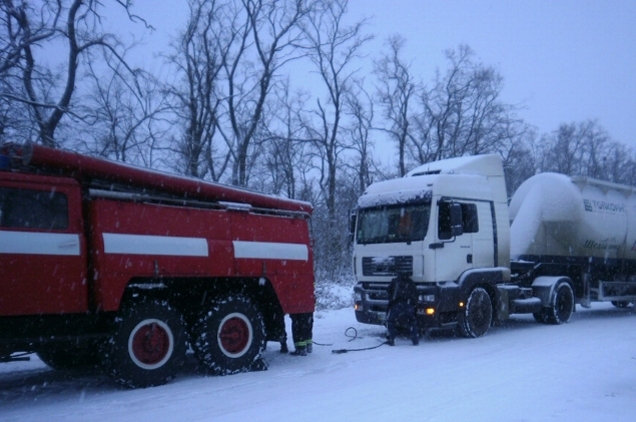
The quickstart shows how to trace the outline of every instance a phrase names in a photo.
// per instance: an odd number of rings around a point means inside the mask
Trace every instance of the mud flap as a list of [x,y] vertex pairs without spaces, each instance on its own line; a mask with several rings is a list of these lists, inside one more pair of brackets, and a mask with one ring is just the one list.
[[582,307],[587,308],[591,308],[591,294],[590,277],[589,273],[584,273],[582,277],[583,287],[583,296],[579,302]]
[[509,303],[510,303],[509,294],[509,290],[506,288],[498,288],[499,300],[496,318],[496,322],[501,322],[505,321],[509,319],[510,312],[510,308]]

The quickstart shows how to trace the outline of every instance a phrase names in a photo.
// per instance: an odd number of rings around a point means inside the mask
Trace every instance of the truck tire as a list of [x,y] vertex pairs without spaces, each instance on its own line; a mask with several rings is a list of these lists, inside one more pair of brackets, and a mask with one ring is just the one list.
[[109,376],[122,385],[133,388],[144,388],[154,386],[163,385],[173,378],[184,363],[187,348],[186,337],[186,329],[182,316],[165,301],[156,299],[148,299],[142,302],[130,304],[119,313],[120,321],[116,330],[111,338],[104,346],[101,353],[102,365]]
[[243,296],[231,296],[215,302],[211,309],[200,318],[193,328],[192,332],[193,336],[192,347],[198,360],[214,373],[220,375],[226,375],[248,371],[259,358],[261,352],[265,346],[265,334],[263,318],[261,314],[251,301]]
[[574,294],[572,288],[568,282],[560,282],[555,288],[552,294],[550,302],[550,307],[543,309],[544,313],[545,322],[551,324],[559,325],[568,322],[574,310],[575,302]]
[[464,309],[459,316],[459,328],[461,335],[467,338],[476,338],[485,335],[491,326],[493,314],[493,310],[491,298],[485,289],[480,286],[472,290],[468,298]]
[[96,344],[79,346],[73,342],[48,346],[37,351],[37,355],[45,364],[54,369],[59,370],[86,368],[97,366],[99,363],[99,357]]

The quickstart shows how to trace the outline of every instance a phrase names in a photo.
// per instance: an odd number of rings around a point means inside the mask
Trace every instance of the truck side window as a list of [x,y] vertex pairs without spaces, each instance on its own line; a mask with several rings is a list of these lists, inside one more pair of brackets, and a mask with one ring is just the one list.
[[[451,238],[451,225],[450,210],[451,202],[444,201],[439,203],[438,234],[438,238],[441,240],[446,240]],[[479,231],[479,227],[477,213],[477,208],[476,204],[465,203],[461,203],[462,217],[462,224],[464,233],[475,233]]]
[[0,226],[4,227],[49,230],[64,230],[68,228],[68,201],[65,194],[51,191],[43,191],[26,189],[6,188],[0,188]]
[[479,231],[477,208],[476,204],[465,204],[461,203],[462,213],[462,220],[463,229],[464,233],[475,233]]

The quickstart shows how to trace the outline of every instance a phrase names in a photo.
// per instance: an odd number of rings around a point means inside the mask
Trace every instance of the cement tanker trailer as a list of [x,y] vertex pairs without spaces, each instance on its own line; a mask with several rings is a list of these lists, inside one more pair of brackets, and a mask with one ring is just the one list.
[[506,320],[511,314],[532,313],[538,322],[557,324],[567,322],[578,304],[588,308],[593,301],[611,301],[615,306],[626,307],[636,300],[636,189],[593,179],[550,173],[536,175],[522,184],[508,205],[501,157],[495,155],[456,158],[429,163],[414,169],[402,178],[374,183],[365,190],[352,214],[354,273],[358,282],[355,287],[355,312],[358,322],[381,325],[385,322],[389,282],[398,275],[408,276],[416,283],[418,294],[417,315],[421,331],[456,327],[466,338],[483,336],[494,322]]
[[625,307],[636,299],[636,188],[602,181],[585,177],[571,177],[554,173],[542,173],[532,177],[522,184],[515,193],[510,203],[511,231],[511,264],[517,275],[564,274],[571,279],[577,303],[588,308],[592,301],[611,301],[615,306]]

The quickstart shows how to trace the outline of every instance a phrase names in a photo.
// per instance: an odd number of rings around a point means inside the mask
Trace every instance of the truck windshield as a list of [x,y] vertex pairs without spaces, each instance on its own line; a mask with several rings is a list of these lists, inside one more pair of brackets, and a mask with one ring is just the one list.
[[424,240],[427,230],[430,212],[430,202],[422,203],[391,205],[362,209],[358,210],[358,218],[356,238],[357,244],[387,243],[398,243],[418,241]]

